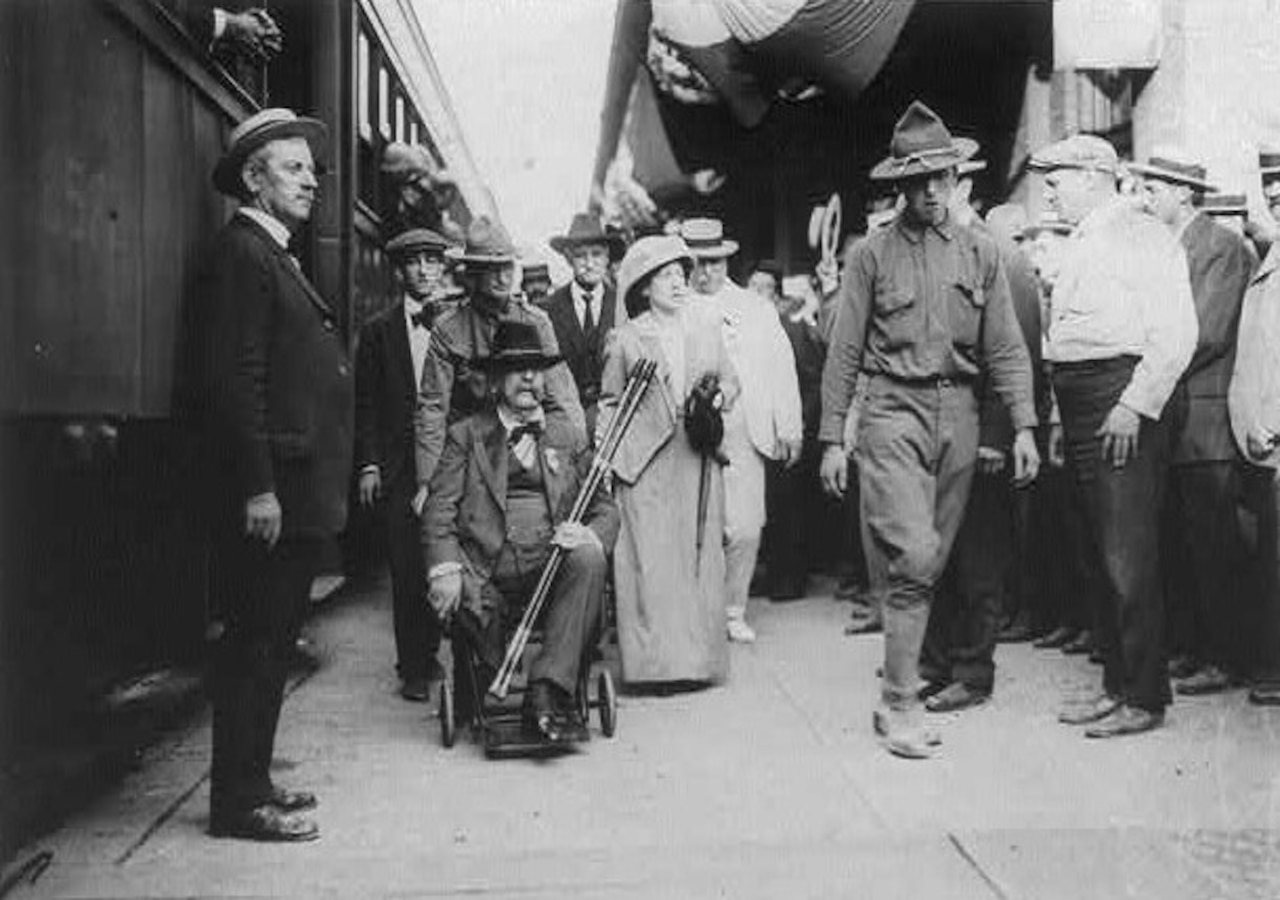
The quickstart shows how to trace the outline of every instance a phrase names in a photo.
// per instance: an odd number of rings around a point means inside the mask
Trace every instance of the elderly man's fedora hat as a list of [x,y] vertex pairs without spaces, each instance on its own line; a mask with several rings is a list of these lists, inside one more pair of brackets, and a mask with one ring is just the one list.
[[691,218],[684,221],[680,228],[680,235],[693,258],[706,258],[711,259],[726,258],[735,254],[740,247],[736,241],[725,239],[722,221],[712,218]]
[[518,258],[517,250],[503,227],[487,217],[482,216],[473,220],[468,228],[465,245],[461,248],[453,247],[446,250],[446,256],[450,259],[470,266],[479,265],[497,266],[515,263]]
[[442,256],[449,246],[449,242],[443,237],[435,232],[424,228],[417,228],[404,231],[388,241],[385,247],[386,253],[393,258],[407,255],[416,252],[436,253]]
[[950,169],[970,160],[978,152],[978,144],[969,138],[954,138],[940,118],[927,105],[915,100],[896,124],[890,144],[890,154],[870,171],[870,179],[882,181],[895,181]]
[[561,361],[564,357],[546,352],[536,327],[526,322],[503,320],[497,325],[488,355],[478,360],[480,367],[490,372],[506,372],[530,369],[545,369]]
[[646,278],[672,262],[680,261],[687,271],[693,265],[693,258],[684,240],[677,235],[654,235],[640,238],[630,246],[618,268],[618,293],[629,311],[632,307],[631,295]]
[[616,260],[621,257],[625,249],[625,243],[620,234],[605,229],[597,217],[587,213],[578,213],[574,215],[567,233],[550,238],[549,243],[552,248],[562,254],[567,255],[572,248],[584,245],[601,245],[607,248],[611,259]]
[[1144,178],[1150,178],[1174,184],[1187,186],[1199,191],[1211,191],[1215,189],[1207,180],[1207,170],[1205,166],[1180,147],[1155,147],[1145,163],[1134,162],[1127,165],[1130,171]]
[[215,187],[225,195],[240,197],[244,189],[241,179],[241,172],[246,161],[253,152],[272,141],[300,137],[306,140],[314,157],[318,160],[322,158],[327,145],[327,129],[324,123],[316,119],[299,116],[289,109],[275,107],[261,110],[237,125],[230,133],[226,150],[215,166],[212,178]]

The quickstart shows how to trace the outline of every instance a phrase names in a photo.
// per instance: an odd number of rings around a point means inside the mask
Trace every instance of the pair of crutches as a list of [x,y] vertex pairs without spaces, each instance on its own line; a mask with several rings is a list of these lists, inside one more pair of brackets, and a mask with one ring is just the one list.
[[[612,467],[612,460],[656,372],[657,362],[643,358],[631,371],[614,414],[610,421],[566,521],[580,523],[599,487]],[[489,686],[489,693],[499,699],[506,697],[536,621],[546,603],[565,552],[561,546],[554,545],[530,601],[526,607],[520,622],[509,642],[503,662]]]

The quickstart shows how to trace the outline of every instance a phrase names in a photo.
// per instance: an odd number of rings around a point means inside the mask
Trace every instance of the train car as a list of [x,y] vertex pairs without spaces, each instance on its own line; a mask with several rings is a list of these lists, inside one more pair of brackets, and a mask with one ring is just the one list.
[[[128,679],[200,661],[209,624],[206,553],[191,513],[182,434],[173,405],[184,296],[195,264],[233,207],[213,189],[209,176],[230,128],[261,105],[283,105],[317,116],[331,126],[319,206],[296,246],[303,268],[336,309],[351,343],[364,320],[391,302],[391,279],[382,253],[385,186],[377,164],[388,141],[420,143],[457,179],[459,191],[449,215],[463,225],[475,213],[497,214],[476,172],[410,0],[277,0],[266,5],[285,36],[282,52],[263,66],[229,54],[213,34],[216,10],[243,11],[234,0],[10,0],[0,4],[0,109],[5,137],[0,143],[0,171],[10,220],[0,252],[0,454],[4,464],[0,615],[0,850],[36,824],[23,810],[40,806],[49,766],[62,765],[102,727],[104,701]],[[327,568],[337,575],[350,563],[336,547]]]

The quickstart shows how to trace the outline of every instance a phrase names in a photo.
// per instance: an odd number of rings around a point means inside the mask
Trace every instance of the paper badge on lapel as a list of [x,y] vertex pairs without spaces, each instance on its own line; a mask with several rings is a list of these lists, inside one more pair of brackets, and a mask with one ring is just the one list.
[[560,465],[559,458],[554,448],[549,447],[544,449],[544,457],[549,470],[554,474],[559,474],[560,470]]

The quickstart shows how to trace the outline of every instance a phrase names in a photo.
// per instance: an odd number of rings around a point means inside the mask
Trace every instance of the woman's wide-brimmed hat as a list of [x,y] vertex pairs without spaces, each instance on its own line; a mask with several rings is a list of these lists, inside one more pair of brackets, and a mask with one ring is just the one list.
[[549,240],[550,247],[565,256],[575,247],[586,245],[602,245],[606,247],[611,260],[618,260],[623,254],[626,245],[620,234],[606,230],[602,225],[598,218],[588,213],[576,213],[566,234],[554,236]]
[[245,162],[254,151],[272,141],[300,137],[306,140],[315,159],[321,161],[327,146],[327,126],[317,119],[299,116],[289,109],[276,107],[261,110],[237,125],[230,133],[226,150],[215,166],[212,177],[213,183],[220,192],[233,197],[241,197],[245,188],[240,177]]
[[1157,147],[1152,151],[1146,163],[1132,162],[1126,167],[1133,173],[1145,178],[1150,178],[1175,184],[1187,186],[1199,191],[1211,191],[1215,189],[1207,180],[1207,170],[1205,166],[1182,149],[1173,147]]
[[473,219],[468,229],[465,244],[462,248],[454,247],[446,250],[446,256],[450,259],[467,265],[496,266],[515,263],[518,258],[517,250],[503,227],[484,216]]
[[477,361],[480,367],[486,371],[497,373],[534,369],[543,370],[563,360],[562,356],[546,352],[536,327],[526,322],[505,320],[499,322],[495,330],[489,354]]
[[691,218],[684,221],[680,228],[680,234],[693,257],[715,259],[731,257],[738,251],[739,245],[736,241],[725,239],[722,221],[712,218]]
[[641,238],[631,245],[621,262],[618,271],[618,293],[627,308],[631,308],[631,294],[647,277],[672,262],[679,261],[687,268],[693,265],[693,257],[684,240],[677,235],[658,235]]
[[950,169],[970,160],[979,150],[977,142],[967,138],[954,138],[940,118],[929,107],[915,100],[896,124],[890,144],[890,154],[870,171],[870,179],[884,181],[895,181]]

